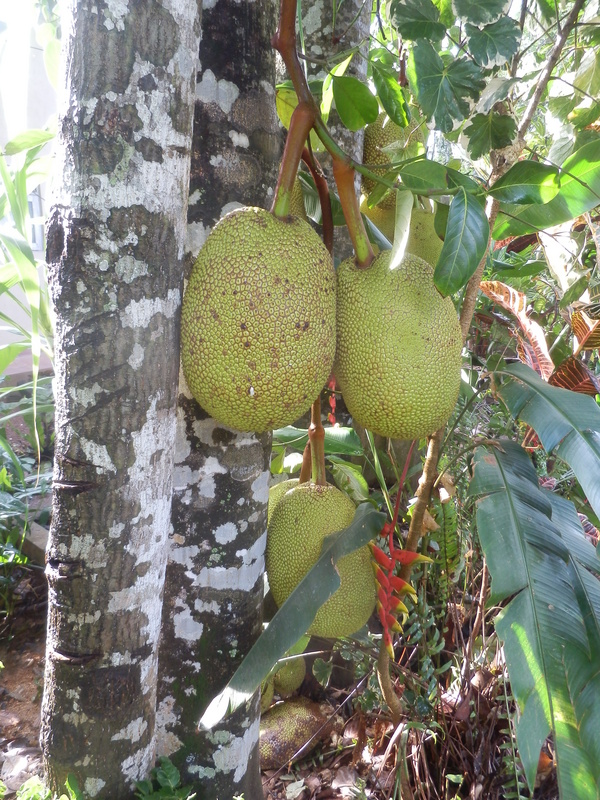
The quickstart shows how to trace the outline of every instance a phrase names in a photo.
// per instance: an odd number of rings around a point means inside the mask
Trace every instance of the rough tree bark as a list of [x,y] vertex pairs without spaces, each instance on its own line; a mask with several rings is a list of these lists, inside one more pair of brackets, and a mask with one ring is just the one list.
[[[202,711],[228,680],[261,631],[266,514],[269,474],[270,436],[234,433],[209,418],[191,397],[181,375],[178,415],[171,551],[167,571],[159,677],[159,754],[169,755],[202,798],[230,798],[242,792],[247,799],[262,797],[257,752],[258,730],[258,698],[242,709],[215,731],[201,734],[197,728]],[[282,137],[276,117],[274,92],[275,58],[269,41],[276,28],[277,0],[258,0],[252,3],[219,0],[204,5],[195,116],[188,232],[188,267],[196,255],[211,228],[222,215],[237,205],[269,206],[276,179]]]
[[56,316],[56,431],[53,514],[47,558],[49,613],[42,733],[46,778],[53,791],[62,790],[68,773],[74,773],[86,797],[116,799],[131,796],[132,782],[145,776],[154,761],[158,641],[170,518],[178,354],[178,337],[198,31],[196,0],[152,0],[132,4],[99,0],[70,0],[62,18],[65,89],[60,107],[59,182],[48,226],[49,279]]

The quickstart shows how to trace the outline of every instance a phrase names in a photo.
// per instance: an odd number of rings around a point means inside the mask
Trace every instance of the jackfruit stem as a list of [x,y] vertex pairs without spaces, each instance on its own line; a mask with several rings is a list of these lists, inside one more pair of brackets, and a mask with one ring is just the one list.
[[304,147],[314,123],[315,115],[315,109],[309,104],[301,101],[293,112],[287,136],[271,211],[274,216],[281,219],[290,215],[290,204],[293,187]]
[[354,186],[355,171],[345,159],[333,157],[333,173],[348,230],[353,245],[357,265],[361,268],[368,268],[375,257],[363,222]]
[[321,420],[321,404],[319,395],[312,405],[311,410],[311,423],[308,430],[309,441],[311,446],[312,478],[313,483],[320,486],[324,486],[327,484],[325,471],[324,444],[325,432]]
[[299,484],[306,483],[310,481],[312,477],[312,462],[310,441],[308,441],[303,452],[303,458],[299,480]]
[[334,229],[330,195],[327,181],[317,160],[309,149],[305,147],[302,155],[302,159],[308,167],[318,192],[321,209],[322,223],[322,234],[323,242],[331,255],[333,251],[333,235]]

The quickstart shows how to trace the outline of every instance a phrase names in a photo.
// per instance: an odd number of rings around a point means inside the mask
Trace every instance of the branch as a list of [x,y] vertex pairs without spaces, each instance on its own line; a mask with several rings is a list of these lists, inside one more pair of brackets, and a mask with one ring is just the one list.
[[586,0],[575,0],[573,7],[566,19],[563,27],[559,34],[554,46],[551,51],[545,66],[539,77],[537,85],[519,127],[518,135],[519,139],[523,139],[529,127],[542,96],[550,79],[551,74],[559,59],[567,39],[576,23],[579,14],[585,5]]

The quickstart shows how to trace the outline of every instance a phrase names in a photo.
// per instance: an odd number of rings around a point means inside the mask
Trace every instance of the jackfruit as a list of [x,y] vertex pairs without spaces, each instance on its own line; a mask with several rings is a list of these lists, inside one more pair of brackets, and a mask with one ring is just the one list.
[[286,492],[298,485],[299,479],[289,479],[278,483],[269,488],[269,492],[267,512],[267,520],[269,520],[275,507]]
[[[363,163],[370,168],[372,172],[383,176],[393,161],[414,158],[422,152],[424,140],[421,119],[416,115],[412,118],[407,126],[403,128],[392,122],[385,113],[381,113],[376,120],[365,128],[363,148]],[[362,191],[367,196],[375,188],[376,182],[370,178],[362,176]],[[390,192],[378,206],[389,209],[395,207],[395,192]],[[393,145],[397,145],[397,149],[402,153],[401,158],[395,153],[393,159],[389,150]]]
[[[270,587],[276,603],[279,607],[319,558],[324,538],[349,526],[354,518],[355,506],[347,495],[332,485],[320,486],[313,483],[302,483],[285,494],[274,509],[268,525],[266,551],[266,569]],[[308,632],[312,635],[334,638],[351,635],[365,624],[373,611],[376,599],[376,589],[369,548],[366,546],[341,558],[337,564],[341,585],[319,610]]]
[[275,691],[283,698],[287,697],[300,687],[306,674],[306,664],[304,658],[300,656],[285,662],[277,671],[274,676],[273,681]]
[[331,257],[315,231],[305,222],[292,216],[281,219],[261,208],[245,207],[231,212],[220,220],[209,235],[194,264],[182,305],[181,354],[184,374],[195,400],[217,421],[233,429],[259,432],[291,424],[307,410],[329,377],[335,350],[335,277]]
[[460,384],[462,337],[457,315],[451,299],[440,296],[433,281],[433,268],[423,259],[407,253],[395,269],[390,268],[392,250],[380,252],[368,268],[360,269],[352,258],[344,261],[338,269],[338,336],[334,372],[349,412],[356,422],[376,433],[392,438],[412,440],[430,435],[446,423],[455,406]]
[[294,181],[290,201],[290,214],[308,222],[304,200],[302,185],[299,178],[297,176]]
[[367,196],[361,198],[360,210],[384,235],[390,242],[393,242],[395,229],[395,218],[396,214],[395,201],[395,196],[393,196],[393,205],[388,205],[387,198],[383,201],[385,205],[381,204],[369,208],[367,201]]
[[413,254],[423,259],[432,266],[436,264],[444,244],[437,234],[434,225],[435,214],[427,210],[418,208],[414,208],[411,216],[409,236],[407,242],[405,252]]
[[308,754],[324,738],[330,733],[336,722],[332,718],[332,709],[327,704],[320,705],[304,697],[297,697],[274,705],[261,717],[259,739],[260,766],[262,770],[277,769]]

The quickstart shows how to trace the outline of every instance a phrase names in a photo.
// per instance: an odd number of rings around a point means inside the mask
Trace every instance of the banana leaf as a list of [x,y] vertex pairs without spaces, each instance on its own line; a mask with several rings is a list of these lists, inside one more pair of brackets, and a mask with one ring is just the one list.
[[520,709],[515,723],[518,747],[529,787],[533,791],[540,750],[548,734],[552,734],[556,751],[559,790],[562,800],[600,800],[600,561],[594,547],[586,539],[573,503],[539,487],[536,472],[526,452],[511,440],[499,440],[496,447],[486,446],[476,449],[470,495],[476,499],[478,533],[492,579],[490,603],[507,603],[496,620],[497,633],[503,642],[512,690]]

